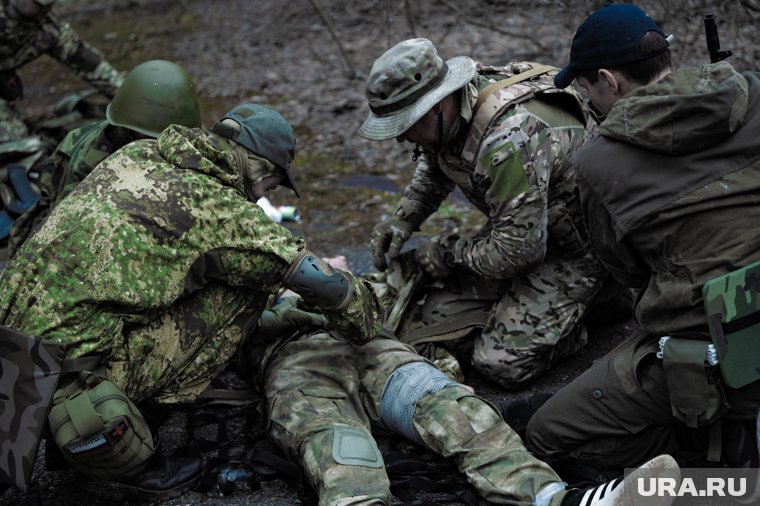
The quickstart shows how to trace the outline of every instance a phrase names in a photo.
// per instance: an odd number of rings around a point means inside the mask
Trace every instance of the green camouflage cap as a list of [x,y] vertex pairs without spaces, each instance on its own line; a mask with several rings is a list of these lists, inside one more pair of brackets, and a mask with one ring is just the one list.
[[[240,144],[250,151],[265,158],[284,171],[286,177],[281,184],[292,189],[296,196],[300,198],[300,193],[290,170],[290,166],[294,158],[296,142],[293,130],[286,120],[276,111],[268,106],[252,103],[244,103],[233,108],[220,118],[212,127],[211,131],[224,137],[229,138]],[[240,125],[239,131],[221,123],[226,119],[231,119]]]
[[463,56],[453,58],[445,62],[439,57],[435,48],[430,40],[422,38],[405,40],[397,44],[375,61],[366,84],[366,94],[370,109],[369,116],[359,130],[361,136],[370,140],[385,140],[397,137],[407,130],[441,100],[454,91],[463,87],[476,75],[475,61]]

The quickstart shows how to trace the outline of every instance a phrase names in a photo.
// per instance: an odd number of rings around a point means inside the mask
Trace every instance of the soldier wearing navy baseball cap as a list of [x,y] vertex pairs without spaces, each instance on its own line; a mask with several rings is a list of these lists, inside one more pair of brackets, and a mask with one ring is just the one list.
[[[572,41],[570,63],[556,76],[555,85],[562,89],[574,80],[587,91],[592,105],[605,116],[595,136],[573,155],[572,161],[583,220],[588,225],[590,246],[614,279],[635,291],[635,317],[641,331],[632,333],[625,341],[544,403],[530,418],[525,439],[527,448],[540,459],[583,456],[583,465],[622,469],[662,452],[703,451],[710,460],[747,471],[747,493],[736,501],[756,505],[760,499],[760,380],[757,374],[758,347],[743,348],[736,336],[722,330],[737,316],[724,309],[716,311],[714,301],[757,300],[760,291],[726,279],[744,279],[745,273],[760,265],[760,156],[760,75],[755,72],[739,72],[726,61],[672,70],[666,34],[644,11],[630,4],[611,4],[598,9],[581,24]],[[712,345],[725,352],[715,364],[704,360]],[[742,321],[757,321],[760,311],[752,306],[752,317],[741,316]],[[738,355],[743,366],[731,360]]]
[[[590,15],[578,28],[572,40],[570,63],[563,68],[555,78],[555,87],[565,88],[571,84],[580,71],[614,67],[651,58],[667,51],[669,39],[652,18],[639,8],[630,4],[607,4]],[[642,38],[649,32],[655,32],[662,37],[662,43],[657,47],[643,48],[641,44]]]

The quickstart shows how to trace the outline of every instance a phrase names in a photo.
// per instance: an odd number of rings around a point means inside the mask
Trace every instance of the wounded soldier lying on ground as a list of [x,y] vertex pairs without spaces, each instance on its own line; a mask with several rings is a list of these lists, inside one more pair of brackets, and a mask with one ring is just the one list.
[[[623,481],[615,480],[590,490],[567,489],[561,479],[547,464],[532,457],[525,449],[520,438],[501,418],[491,404],[474,394],[472,388],[452,380],[409,346],[386,331],[364,346],[355,345],[330,328],[318,309],[305,308],[297,295],[286,291],[271,309],[264,312],[255,339],[248,340],[257,348],[247,350],[262,366],[258,373],[267,404],[269,434],[290,458],[299,461],[308,482],[318,492],[320,505],[354,504],[386,505],[391,503],[390,485],[382,456],[371,433],[371,426],[380,427],[406,438],[444,457],[451,458],[480,496],[490,503],[524,505],[626,504]],[[668,456],[660,456],[644,464],[644,468],[667,468],[677,473],[677,463]]]

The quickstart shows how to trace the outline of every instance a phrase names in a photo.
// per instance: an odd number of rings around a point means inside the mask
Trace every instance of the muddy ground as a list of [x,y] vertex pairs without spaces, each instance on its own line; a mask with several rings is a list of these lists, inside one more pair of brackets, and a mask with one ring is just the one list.
[[[258,0],[254,2],[243,0],[68,0],[56,7],[78,32],[103,51],[118,69],[127,69],[147,59],[170,59],[180,64],[195,78],[202,100],[204,123],[208,125],[228,108],[242,101],[257,101],[274,106],[292,123],[299,139],[294,169],[304,196],[297,202],[283,189],[272,193],[273,203],[298,205],[303,222],[289,225],[296,232],[304,235],[313,251],[326,256],[345,254],[355,272],[372,269],[366,248],[372,226],[392,212],[399,193],[412,176],[411,147],[390,141],[373,143],[360,138],[356,131],[368,113],[362,86],[373,61],[395,42],[415,36],[431,38],[444,58],[465,54],[490,65],[518,59],[563,65],[573,31],[585,16],[605,2],[588,0],[393,0]],[[760,11],[757,0],[647,0],[640,3],[668,33],[675,33],[674,61],[677,66],[696,64],[708,60],[701,17],[709,12],[718,15],[722,46],[735,52],[731,60],[741,70],[755,69],[760,51],[756,26]],[[587,318],[592,338],[586,351],[552,371],[524,392],[506,394],[470,375],[467,380],[499,407],[534,394],[555,391],[609,350],[635,327],[625,320],[612,323],[601,318],[607,311],[604,307]],[[46,56],[21,70],[26,90],[22,107],[30,119],[48,112],[59,97],[86,88],[66,69]],[[82,503],[103,504],[111,502],[80,493],[70,472],[47,472],[39,458],[33,488],[27,495],[11,491],[0,497],[1,504],[73,505]],[[241,504],[286,505],[300,503],[296,484],[277,480],[262,483],[261,488],[242,486],[232,495],[223,496],[217,488],[191,493],[165,504]],[[433,235],[444,229],[466,233],[483,221],[455,194],[423,228],[421,235]],[[176,413],[162,431],[170,449],[183,441],[185,412]],[[231,435],[243,441],[242,422],[232,423]],[[388,449],[398,443],[392,438],[381,438],[381,446]],[[256,447],[272,448],[259,437]],[[254,423],[253,431],[261,436],[261,426]],[[436,494],[422,494],[437,503]]]

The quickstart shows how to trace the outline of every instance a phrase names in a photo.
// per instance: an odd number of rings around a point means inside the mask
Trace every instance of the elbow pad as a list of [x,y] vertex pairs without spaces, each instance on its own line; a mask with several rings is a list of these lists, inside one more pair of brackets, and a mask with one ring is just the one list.
[[351,276],[343,272],[333,270],[323,259],[305,250],[291,266],[284,277],[284,286],[299,294],[307,304],[319,307],[324,310],[341,311],[347,307],[353,296],[353,285]]

